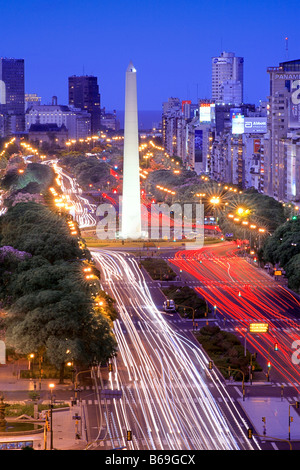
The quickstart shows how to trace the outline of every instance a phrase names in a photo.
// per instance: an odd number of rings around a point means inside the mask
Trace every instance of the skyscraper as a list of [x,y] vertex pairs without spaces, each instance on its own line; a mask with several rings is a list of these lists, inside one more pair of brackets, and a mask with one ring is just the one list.
[[220,57],[212,57],[212,98],[216,103],[233,104],[237,105],[243,103],[243,67],[244,59],[241,57],[236,57],[234,52],[222,52]]
[[290,164],[288,154],[284,151],[285,147],[285,142],[291,132],[300,133],[300,59],[280,63],[278,67],[269,67],[267,71],[270,77],[270,93],[268,107],[268,121],[269,141],[268,148],[265,159],[265,190],[267,194],[279,200],[288,200],[287,193],[287,170]]
[[25,128],[25,108],[24,63],[24,59],[0,58],[0,114],[4,115],[5,127],[5,134],[7,135],[19,132],[24,132]]
[[136,70],[131,61],[126,72],[125,99],[124,141],[123,174],[122,214],[122,223],[121,232],[122,238],[137,239],[141,237],[141,205],[140,186],[139,163],[138,121],[137,104],[137,93]]
[[92,134],[96,134],[100,130],[101,126],[101,118],[100,97],[99,88],[96,76],[72,76],[68,78],[69,100],[69,105],[86,111],[91,114],[91,130]]

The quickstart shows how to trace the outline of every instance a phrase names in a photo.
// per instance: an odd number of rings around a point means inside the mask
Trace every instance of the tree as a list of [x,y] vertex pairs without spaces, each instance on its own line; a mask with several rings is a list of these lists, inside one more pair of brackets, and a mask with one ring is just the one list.
[[300,293],[300,254],[297,254],[290,259],[285,266],[286,275],[288,279],[288,287],[298,293]]
[[104,293],[102,297],[105,301],[107,308],[96,311],[92,301],[89,283],[84,278],[82,258],[83,254],[78,245],[77,239],[69,234],[66,221],[53,213],[46,207],[31,203],[20,203],[9,209],[5,215],[0,218],[0,239],[2,244],[10,242],[11,247],[2,248],[2,260],[0,251],[0,271],[2,275],[0,282],[0,297],[8,313],[5,318],[6,344],[22,354],[33,352],[45,355],[50,362],[60,370],[62,379],[65,361],[71,359],[80,367],[88,366],[95,361],[100,362],[105,361],[116,353],[116,342],[110,325],[116,314],[112,299]]

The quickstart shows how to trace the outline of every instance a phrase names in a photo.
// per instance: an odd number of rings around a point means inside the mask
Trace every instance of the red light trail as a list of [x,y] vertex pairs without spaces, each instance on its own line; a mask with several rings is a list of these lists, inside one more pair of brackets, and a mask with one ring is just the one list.
[[[300,302],[289,290],[277,283],[265,273],[250,264],[243,258],[237,255],[238,249],[236,245],[229,243],[213,247],[205,247],[199,250],[189,250],[177,252],[174,258],[169,261],[183,271],[191,275],[199,281],[199,285],[194,288],[206,301],[209,305],[216,306],[216,311],[218,315],[223,317],[224,321],[229,320],[238,322],[236,330],[247,342],[266,362],[271,361],[271,370],[275,370],[280,373],[284,380],[290,382],[300,394],[300,368],[292,362],[292,345],[295,340],[300,339],[299,332]],[[269,324],[269,332],[261,334],[248,334],[249,324],[253,322],[264,322]],[[273,347],[278,343],[278,351]]]

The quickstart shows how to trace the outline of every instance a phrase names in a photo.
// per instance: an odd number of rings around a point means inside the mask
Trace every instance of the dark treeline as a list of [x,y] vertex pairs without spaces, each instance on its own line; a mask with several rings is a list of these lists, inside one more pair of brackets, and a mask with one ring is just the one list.
[[83,274],[83,258],[85,254],[79,247],[77,238],[71,236],[65,219],[59,216],[43,205],[31,202],[17,204],[9,209],[0,219],[0,297],[5,315],[2,326],[5,330],[6,346],[12,348],[17,352],[23,354],[35,353],[45,358],[58,369],[63,371],[65,362],[71,360],[79,367],[85,367],[94,362],[105,362],[116,353],[116,344],[111,328],[110,312],[115,315],[113,303],[104,298],[105,304],[109,304],[108,313],[94,307],[89,286]]

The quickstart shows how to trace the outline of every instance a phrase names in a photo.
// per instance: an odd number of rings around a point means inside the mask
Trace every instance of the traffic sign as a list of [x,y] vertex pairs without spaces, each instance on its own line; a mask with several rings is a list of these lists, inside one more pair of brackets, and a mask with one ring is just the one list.
[[250,333],[265,333],[269,331],[269,324],[267,323],[250,323],[249,325],[249,329]]

